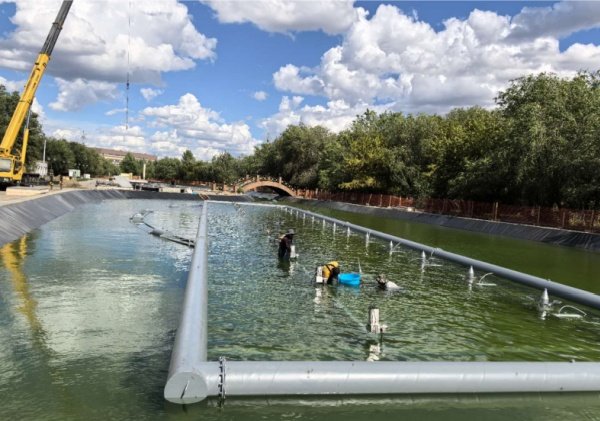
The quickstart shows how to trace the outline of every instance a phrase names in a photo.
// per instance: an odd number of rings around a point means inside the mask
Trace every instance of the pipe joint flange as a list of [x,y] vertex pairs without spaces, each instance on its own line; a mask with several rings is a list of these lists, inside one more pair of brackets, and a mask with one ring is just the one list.
[[225,391],[226,369],[226,358],[222,356],[219,359],[219,376],[218,395],[218,399],[219,407],[224,407],[226,395]]

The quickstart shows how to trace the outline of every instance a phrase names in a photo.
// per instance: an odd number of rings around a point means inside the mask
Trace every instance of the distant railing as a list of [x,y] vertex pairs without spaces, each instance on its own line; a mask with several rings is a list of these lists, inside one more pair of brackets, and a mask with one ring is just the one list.
[[382,194],[350,192],[332,192],[316,190],[297,189],[296,192],[297,196],[309,199],[343,202],[369,206],[392,208],[401,208],[406,210],[486,220],[541,226],[596,233],[600,233],[600,212],[593,210],[575,210],[566,208],[531,206],[507,205],[496,202],[490,203],[467,200],[436,199],[428,198],[413,199],[414,198]]
[[278,183],[286,187],[292,191],[297,191],[294,187],[285,181],[280,176],[279,178],[257,175],[251,177],[249,176],[239,179],[230,184],[212,181],[188,181],[173,179],[148,179],[148,181],[153,183],[168,184],[180,186],[203,187],[213,190],[234,193],[238,193],[245,185],[258,182],[269,182]]

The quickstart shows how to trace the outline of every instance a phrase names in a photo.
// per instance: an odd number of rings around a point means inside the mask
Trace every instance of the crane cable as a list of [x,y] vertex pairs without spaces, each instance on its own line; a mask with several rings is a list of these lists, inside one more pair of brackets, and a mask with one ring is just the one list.
[[130,78],[130,55],[131,33],[131,1],[129,1],[128,6],[128,35],[127,58],[127,68],[126,91],[126,135],[128,130],[129,116],[129,100]]

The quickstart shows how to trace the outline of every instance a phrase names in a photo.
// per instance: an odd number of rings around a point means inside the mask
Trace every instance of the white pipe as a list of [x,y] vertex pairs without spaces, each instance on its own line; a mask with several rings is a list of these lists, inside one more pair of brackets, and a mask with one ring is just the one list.
[[[246,396],[285,396],[364,395],[426,394],[491,393],[571,392],[600,391],[600,364],[587,362],[419,362],[316,361],[266,362],[244,361],[227,361],[223,364],[225,376],[221,376],[221,366],[219,362],[203,363],[196,368],[206,383],[206,393],[197,394],[195,402],[200,401],[210,396],[219,396],[225,390],[225,397]],[[191,403],[192,396],[186,393],[188,400],[184,402],[176,395],[171,396],[164,392],[168,401],[179,403]]]
[[339,224],[350,228],[356,231],[367,233],[367,238],[372,234],[382,239],[401,243],[402,245],[413,249],[422,251],[422,255],[426,259],[425,253],[431,254],[432,253],[441,258],[467,266],[472,266],[477,269],[486,272],[491,272],[495,275],[527,286],[542,290],[547,289],[548,293],[565,299],[597,309],[600,309],[600,296],[588,291],[572,287],[548,280],[499,266],[428,246],[385,233],[369,229],[364,227],[340,220],[308,211],[305,212],[312,214],[324,221],[335,222]]
[[208,299],[207,276],[207,207],[206,203],[202,208],[196,242],[187,282],[181,318],[172,353],[168,377],[164,392],[166,400],[172,400],[176,395],[181,403],[196,402],[197,396],[206,395],[208,387],[202,373],[198,371],[198,366],[207,360],[207,307]]
[[[310,362],[207,362],[207,206],[203,206],[184,302],[181,322],[176,337],[164,396],[169,401],[183,404],[201,401],[209,396],[240,396],[379,395],[402,394],[566,392],[600,391],[600,364],[589,362],[566,363],[562,362],[368,362],[360,361],[346,362],[326,361]],[[426,246],[314,213],[313,215],[364,232],[392,241],[429,253],[435,251],[440,257],[478,268],[530,286],[546,288],[566,294],[565,298],[600,309],[600,301],[595,294],[547,281],[525,274]]]

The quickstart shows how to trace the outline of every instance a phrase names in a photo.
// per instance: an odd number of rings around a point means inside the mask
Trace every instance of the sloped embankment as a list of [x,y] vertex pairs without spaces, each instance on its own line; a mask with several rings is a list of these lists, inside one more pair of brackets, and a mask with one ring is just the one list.
[[[194,194],[185,194],[123,190],[73,190],[34,198],[16,203],[0,206],[0,245],[13,241],[32,230],[50,221],[71,211],[82,204],[99,202],[104,200],[119,199],[151,199],[174,200],[202,200],[201,196]],[[204,195],[211,200],[252,201],[247,196],[230,196]]]
[[560,229],[501,222],[490,221],[419,212],[410,212],[399,209],[373,207],[340,202],[318,201],[293,198],[285,198],[290,201],[309,205],[316,209],[321,207],[350,212],[383,217],[394,219],[399,219],[457,229],[534,241],[557,245],[580,248],[596,252],[600,251],[600,235],[591,233],[565,230]]

